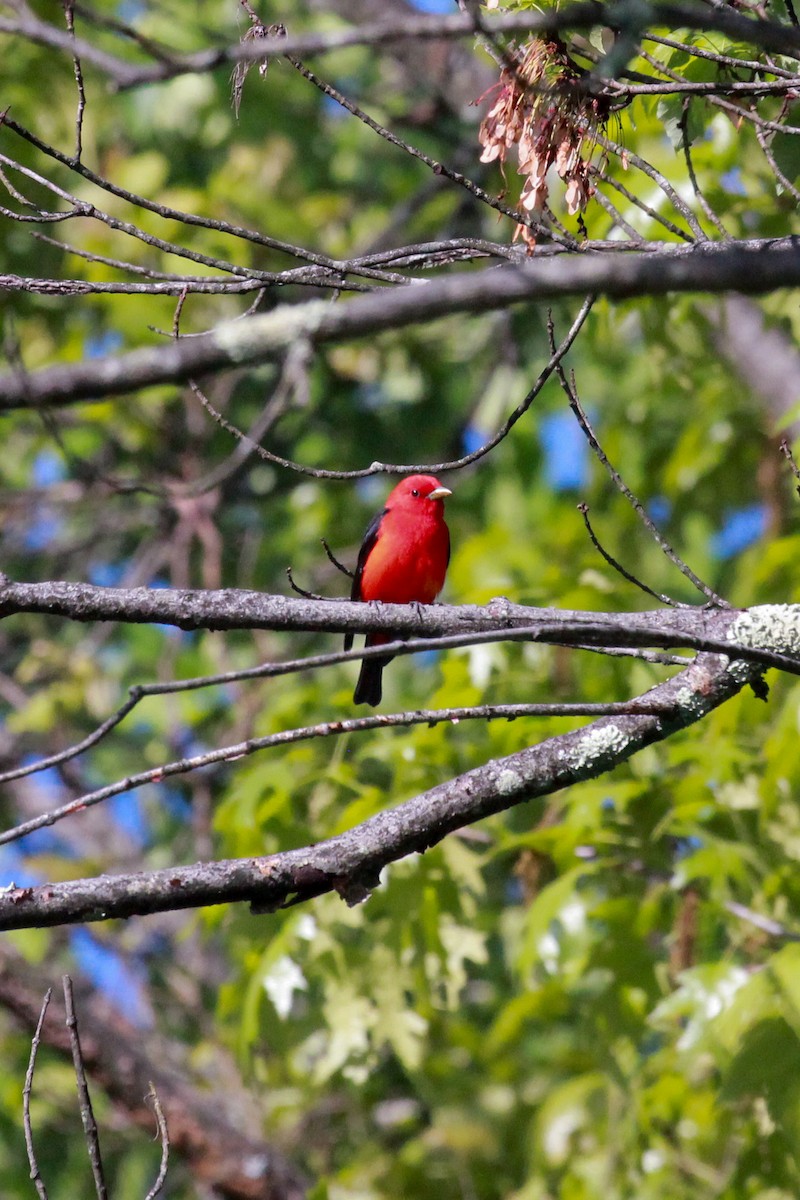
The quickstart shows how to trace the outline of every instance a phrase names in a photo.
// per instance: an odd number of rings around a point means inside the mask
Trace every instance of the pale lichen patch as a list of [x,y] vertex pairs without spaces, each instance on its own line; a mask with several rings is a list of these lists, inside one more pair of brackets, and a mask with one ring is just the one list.
[[276,351],[288,348],[296,341],[310,338],[317,330],[330,310],[326,301],[312,301],[298,306],[282,305],[268,313],[252,317],[245,321],[229,321],[219,326],[215,331],[214,336],[219,347],[225,351],[233,362],[252,362],[262,356],[266,359],[273,356]]
[[605,725],[590,727],[571,750],[569,756],[572,766],[580,771],[607,758],[616,758],[621,756],[629,744],[629,737],[617,724],[611,722]]
[[727,639],[744,646],[773,651],[789,655],[800,656],[800,605],[762,605],[747,610],[738,615],[727,630]]
[[504,768],[498,776],[496,786],[498,793],[502,795],[509,795],[521,789],[523,781],[521,775],[517,772],[509,768]]

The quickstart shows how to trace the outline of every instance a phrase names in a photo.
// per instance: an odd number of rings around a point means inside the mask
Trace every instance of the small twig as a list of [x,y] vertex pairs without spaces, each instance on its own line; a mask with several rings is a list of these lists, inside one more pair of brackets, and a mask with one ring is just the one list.
[[760,116],[754,109],[737,105],[720,97],[709,98],[709,102],[729,115],[733,123],[737,128],[740,120],[747,120],[756,126],[768,131],[795,136],[800,135],[800,126],[791,125],[784,122],[776,122]]
[[688,124],[691,108],[691,101],[690,97],[685,97],[682,103],[680,125],[682,137],[682,147],[687,170],[694,194],[705,215],[723,239],[730,240],[731,236],[728,232],[700,189],[697,179],[692,158]]
[[691,208],[686,204],[666,177],[651,164],[632,151],[614,142],[597,131],[593,131],[593,136],[596,143],[644,173],[648,178],[652,179],[667,197],[677,212],[683,217],[695,239],[702,241],[707,240],[704,232]]
[[341,480],[362,479],[379,473],[390,474],[430,473],[435,474],[460,469],[481,459],[502,442],[514,426],[531,406],[559,363],[571,347],[590,312],[596,297],[587,296],[563,341],[552,352],[551,357],[524,398],[493,436],[474,451],[458,459],[432,464],[401,464],[373,462],[369,467],[347,471],[311,467],[275,454],[258,444],[219,412],[194,381],[189,380],[189,385],[212,419],[224,429],[265,461],[314,478]]
[[35,1032],[32,1040],[29,1060],[23,1092],[23,1118],[24,1132],[27,1154],[30,1167],[30,1176],[35,1186],[40,1200],[48,1200],[46,1188],[40,1174],[34,1148],[30,1112],[30,1100],[36,1059],[41,1039],[43,1025],[52,994],[52,987],[45,994]]
[[324,601],[332,599],[304,589],[297,584],[293,577],[291,566],[287,566],[285,570],[289,584],[293,591],[304,598],[319,601]]
[[800,470],[791,449],[787,438],[782,438],[779,448],[786,459],[796,480],[798,481],[798,485],[796,489],[798,496],[800,496]]
[[[642,36],[643,42],[653,42],[695,57],[715,62],[734,71],[741,70],[760,72],[764,70],[764,63],[754,60],[728,56],[701,47],[695,44],[689,44],[672,37],[659,35],[647,30]],[[770,73],[779,77],[791,79],[796,78],[796,72],[771,65]],[[659,69],[667,70],[666,65],[658,61]]]
[[187,225],[215,231],[299,258],[310,264],[337,271],[336,260],[308,249],[270,237],[265,234],[213,218],[185,212],[150,200],[145,197],[118,186],[81,164],[76,164],[67,156],[9,117],[4,115],[4,125],[48,157],[70,168],[83,178],[101,189],[134,206],[153,213],[167,220],[172,220]]
[[783,188],[795,201],[800,202],[800,190],[788,178],[778,165],[768,138],[764,130],[759,126],[755,126],[756,137],[767,161],[777,181]]
[[78,1092],[82,1123],[95,1185],[95,1189],[98,1200],[107,1200],[107,1191],[104,1175],[98,1133],[87,1082],[73,997],[72,982],[69,975],[63,975],[62,980],[64,992],[66,1012],[66,1023],[69,1033],[72,1056]]
[[677,666],[682,668],[686,667],[691,660],[690,656],[680,655],[672,655],[660,652],[648,650],[605,647],[586,645],[574,645],[575,649],[611,657],[625,657],[638,659],[658,666]]
[[176,341],[180,336],[180,320],[182,312],[188,293],[187,288],[184,287],[177,300],[172,323],[172,336]]
[[620,181],[607,174],[605,166],[601,167],[590,164],[589,168],[590,174],[607,184],[620,194],[643,213],[659,224],[666,230],[687,243],[692,244],[693,238],[667,217],[660,213],[638,197],[632,192]]
[[656,591],[628,571],[612,556],[604,548],[599,541],[591,525],[588,515],[589,509],[587,503],[580,503],[577,507],[582,516],[589,536],[595,548],[609,565],[628,581],[647,594],[667,605],[673,607],[679,607],[678,602],[666,595]]
[[0,774],[0,783],[27,776],[58,765],[80,755],[100,741],[123,720],[128,713],[139,703],[141,698],[141,689],[134,686],[130,690],[129,698],[105,721],[100,724],[93,732],[81,741],[61,752]]
[[326,539],[323,536],[320,540],[327,557],[332,564],[344,575],[351,579],[355,578],[355,572],[351,570],[338,560],[332,551]]
[[159,1171],[153,1186],[146,1195],[145,1200],[154,1200],[160,1194],[166,1178],[170,1145],[167,1123],[153,1081],[149,1083],[150,1090],[147,1097],[152,1102],[162,1149]]
[[296,362],[300,354],[298,342],[290,349],[284,361],[281,376],[272,395],[268,398],[261,413],[254,422],[244,440],[238,442],[228,456],[205,474],[189,482],[170,486],[169,495],[183,497],[197,497],[225,483],[244,470],[255,447],[288,409],[293,391],[297,390],[300,365]]
[[86,250],[60,239],[50,237],[38,230],[31,230],[30,236],[62,251],[80,258],[88,262],[100,263],[128,273],[142,276],[153,280],[168,281],[180,284],[210,284],[214,281],[214,276],[186,275],[171,272],[161,271],[123,259],[119,259]]
[[[708,600],[721,607],[727,608],[731,606],[701,580],[681,558],[660,532],[640,502],[610,462],[599,443],[578,397],[574,377],[569,382],[560,363],[556,368],[556,373],[573,412],[594,453],[606,470],[616,486],[629,502],[650,534],[667,557],[678,569]],[[555,343],[551,320],[548,324],[548,333],[551,345]]]
[[400,138],[378,122],[334,87],[316,75],[297,59],[287,54],[286,60],[311,83],[365,124],[385,140],[422,162],[438,175],[446,178],[462,187],[488,206],[530,229],[537,234],[566,246],[573,250],[578,248],[577,242],[571,237],[564,238],[556,231],[533,218],[529,213],[512,208],[493,196],[470,179],[429,156],[416,147]]
[[613,222],[612,229],[616,227],[622,230],[634,244],[641,245],[645,240],[644,236],[635,229],[623,216],[617,208],[601,190],[595,188],[594,199],[606,210]]
[[68,32],[73,42],[73,60],[76,85],[78,93],[78,101],[76,113],[76,127],[75,150],[73,161],[76,165],[80,163],[82,152],[82,135],[83,121],[86,104],[86,99],[80,58],[74,46],[75,40],[74,17],[74,0],[63,0],[66,23]]

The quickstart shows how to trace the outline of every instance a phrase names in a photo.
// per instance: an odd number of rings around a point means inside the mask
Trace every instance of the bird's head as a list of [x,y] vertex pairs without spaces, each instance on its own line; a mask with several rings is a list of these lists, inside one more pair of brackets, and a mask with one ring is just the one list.
[[442,501],[451,494],[451,490],[443,486],[435,477],[428,475],[412,475],[401,480],[392,491],[386,501],[386,508],[392,508],[400,506],[409,508],[418,506],[429,511],[431,505],[437,506],[439,512],[442,508]]

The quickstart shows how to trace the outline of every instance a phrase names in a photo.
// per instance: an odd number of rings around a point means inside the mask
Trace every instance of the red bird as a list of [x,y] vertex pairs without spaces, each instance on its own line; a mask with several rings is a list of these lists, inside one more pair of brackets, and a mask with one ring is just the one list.
[[[445,522],[443,500],[452,493],[432,475],[413,475],[402,480],[391,492],[382,511],[375,516],[365,534],[359,553],[351,594],[352,600],[406,604],[413,602],[431,604],[442,589],[450,555],[449,531]],[[353,702],[377,705],[382,697],[382,672],[390,657],[363,660]],[[393,639],[387,634],[369,634],[366,639],[366,646],[383,644]],[[352,646],[353,634],[345,637],[345,650]]]

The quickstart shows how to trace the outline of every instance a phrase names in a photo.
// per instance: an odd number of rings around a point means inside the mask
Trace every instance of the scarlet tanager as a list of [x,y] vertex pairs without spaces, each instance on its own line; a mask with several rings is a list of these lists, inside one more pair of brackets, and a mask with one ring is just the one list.
[[[445,522],[443,500],[452,493],[431,475],[413,475],[402,480],[390,493],[383,508],[368,526],[359,553],[351,594],[351,600],[404,604],[413,603],[431,604],[442,589],[450,555],[449,531]],[[354,702],[378,705],[382,695],[382,672],[390,657],[373,657],[363,662],[354,694]],[[367,634],[366,646],[381,645],[391,640],[389,634]],[[353,634],[345,637],[345,650],[352,646]]]

